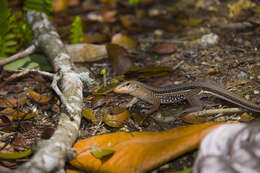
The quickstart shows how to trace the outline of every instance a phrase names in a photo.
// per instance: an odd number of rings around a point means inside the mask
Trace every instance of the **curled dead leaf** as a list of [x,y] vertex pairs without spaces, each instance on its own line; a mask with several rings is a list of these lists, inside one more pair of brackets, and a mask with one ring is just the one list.
[[115,113],[116,114],[110,115],[112,114],[108,114],[104,116],[103,120],[105,124],[111,127],[122,127],[124,123],[130,116],[130,114],[128,110],[127,109],[117,108],[117,109]]
[[118,46],[120,45],[114,44],[107,44],[106,47],[109,57],[110,61],[111,59],[113,69],[116,74],[117,75],[121,75],[125,73],[133,63],[132,64],[131,58],[123,47]]
[[86,108],[82,110],[82,114],[83,116],[84,117],[89,120],[93,121],[97,120],[96,116],[90,109]]
[[124,35],[120,33],[116,34],[112,37],[112,39],[111,43],[120,45],[121,46],[127,49],[135,49],[137,45],[137,43],[125,35]]

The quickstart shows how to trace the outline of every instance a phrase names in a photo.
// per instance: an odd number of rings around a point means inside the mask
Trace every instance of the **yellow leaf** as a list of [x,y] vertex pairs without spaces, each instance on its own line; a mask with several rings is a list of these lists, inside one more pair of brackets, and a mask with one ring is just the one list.
[[89,120],[93,121],[97,120],[97,119],[95,115],[90,109],[86,108],[87,109],[82,110],[82,113],[83,117],[84,117]]
[[93,146],[91,149],[91,153],[95,158],[100,159],[104,158],[105,156],[112,155],[114,152],[114,150],[105,149],[97,147],[98,146]]
[[1,153],[0,151],[0,159],[18,159],[26,157],[30,155],[31,155],[32,152],[31,149],[27,149],[29,150],[26,150],[22,152],[5,153]]
[[237,1],[231,5],[229,7],[229,17],[237,17],[243,9],[246,9],[254,7],[256,4],[252,2],[249,0],[239,0]]

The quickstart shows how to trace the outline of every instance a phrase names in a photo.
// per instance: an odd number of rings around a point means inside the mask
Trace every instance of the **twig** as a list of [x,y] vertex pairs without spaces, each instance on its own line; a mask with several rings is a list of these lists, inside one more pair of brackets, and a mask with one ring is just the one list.
[[32,45],[26,49],[21,52],[18,53],[12,56],[8,57],[8,58],[1,61],[0,62],[0,66],[2,66],[12,62],[19,59],[31,54],[36,50],[36,44],[34,44]]
[[[187,116],[208,116],[220,114],[224,115],[225,114],[240,113],[245,112],[244,110],[237,108],[223,108],[219,109],[214,109],[204,110],[196,112],[192,112],[188,114],[184,115]],[[160,119],[156,119],[156,121],[163,122],[171,122],[176,120],[176,118],[173,114],[173,116],[168,117],[165,119],[164,120]]]
[[204,110],[197,112],[193,112],[186,115],[188,116],[209,116],[219,114],[225,114],[238,113],[245,112],[244,110],[237,108],[223,108],[219,109],[214,109]]

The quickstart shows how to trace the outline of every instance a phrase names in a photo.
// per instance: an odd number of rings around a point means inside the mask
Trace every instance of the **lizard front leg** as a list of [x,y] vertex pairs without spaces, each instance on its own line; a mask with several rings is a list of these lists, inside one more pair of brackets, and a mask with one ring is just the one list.
[[159,99],[155,98],[157,97],[152,97],[152,101],[151,99],[152,104],[151,108],[147,110],[142,110],[141,113],[147,114],[151,114],[157,110],[159,109],[160,103]]
[[131,108],[136,102],[137,104],[138,98],[137,97],[133,97],[133,99],[128,103],[127,103],[125,107],[127,108]]

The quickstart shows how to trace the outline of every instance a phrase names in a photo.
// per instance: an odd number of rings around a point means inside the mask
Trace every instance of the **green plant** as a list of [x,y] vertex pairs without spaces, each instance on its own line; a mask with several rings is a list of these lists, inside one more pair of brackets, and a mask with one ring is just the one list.
[[105,68],[101,70],[100,74],[103,75],[103,78],[104,86],[108,85],[107,84],[106,73],[106,69]]
[[24,46],[28,46],[33,38],[32,33],[25,19],[22,15],[22,12],[17,12],[11,15],[11,11],[8,7],[7,1],[3,0],[0,0],[0,11],[2,11],[0,15],[0,57],[4,57],[8,56],[8,55],[16,52],[19,47]]
[[26,0],[24,3],[24,10],[29,11],[27,10],[32,10],[40,12],[43,12],[47,14],[48,15],[50,15],[53,10],[52,5],[53,0]]
[[138,3],[139,5],[140,0],[129,0],[129,4],[133,6],[137,5]]
[[12,53],[16,51],[16,48],[17,42],[14,40],[15,36],[14,34],[8,32],[13,28],[14,28],[15,23],[13,22],[13,18],[10,17],[11,12],[9,8],[8,10],[8,6],[7,1],[3,0],[0,0],[0,10],[2,11],[0,15],[0,56],[5,56],[9,53]]
[[18,12],[14,14],[14,19],[13,19],[16,24],[16,25],[13,29],[13,33],[15,34],[17,41],[18,39],[19,47],[21,46],[24,47],[28,47],[31,43],[33,39],[33,35],[29,25],[28,24],[27,19],[23,16],[22,12]]
[[76,16],[72,24],[71,31],[70,39],[72,44],[81,43],[82,43],[84,39],[83,40],[83,35],[82,22],[80,17],[78,16]]

